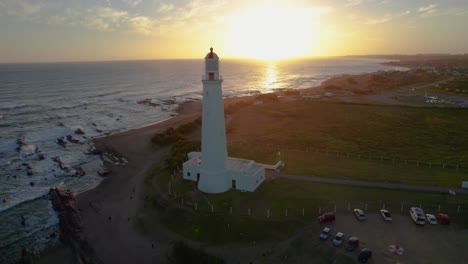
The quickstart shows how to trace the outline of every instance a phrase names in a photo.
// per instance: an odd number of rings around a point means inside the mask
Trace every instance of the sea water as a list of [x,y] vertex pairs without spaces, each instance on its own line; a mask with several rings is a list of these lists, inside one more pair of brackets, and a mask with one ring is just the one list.
[[[0,64],[0,263],[7,263],[18,258],[23,247],[42,246],[51,241],[50,236],[57,232],[58,219],[46,195],[50,187],[67,187],[78,193],[95,187],[102,179],[97,173],[102,163],[99,157],[89,153],[92,143],[92,138],[157,122],[174,115],[178,103],[190,100],[201,100],[203,60],[153,60],[142,61],[9,64]],[[314,87],[330,77],[345,74],[356,74],[387,70],[405,70],[401,68],[381,65],[384,60],[347,58],[313,59],[289,61],[221,60],[220,72],[223,77],[223,92],[226,97],[270,92],[276,89],[294,89]],[[83,177],[62,169],[52,160],[58,156],[66,166],[81,166],[86,173]],[[70,135],[80,144],[68,142],[65,148],[58,144],[56,139]],[[20,147],[17,141],[20,137],[27,144]],[[74,134],[77,129],[85,131],[84,135]]]

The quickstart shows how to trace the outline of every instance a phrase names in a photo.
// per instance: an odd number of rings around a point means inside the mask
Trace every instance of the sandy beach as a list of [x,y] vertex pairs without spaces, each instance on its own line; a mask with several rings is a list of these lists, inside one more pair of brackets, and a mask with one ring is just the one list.
[[129,163],[125,166],[115,165],[105,161],[105,165],[111,172],[98,187],[78,195],[78,206],[83,219],[85,237],[97,253],[99,258],[105,263],[155,263],[160,263],[165,260],[165,251],[168,245],[159,241],[153,241],[138,232],[136,228],[135,220],[138,209],[143,199],[143,187],[144,179],[151,167],[156,165],[164,151],[155,149],[150,140],[152,135],[171,127],[194,120],[198,117],[198,113],[182,114],[176,117],[143,128],[131,130],[96,139],[94,144],[99,150],[111,152],[126,158]]

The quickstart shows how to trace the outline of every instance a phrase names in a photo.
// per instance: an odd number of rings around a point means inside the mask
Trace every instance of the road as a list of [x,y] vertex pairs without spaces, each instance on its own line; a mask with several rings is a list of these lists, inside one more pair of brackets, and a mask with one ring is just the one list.
[[295,180],[306,181],[335,184],[353,186],[371,187],[391,189],[400,190],[410,190],[428,192],[447,193],[451,190],[458,193],[468,194],[468,190],[460,188],[454,188],[431,186],[427,186],[407,184],[385,182],[381,182],[363,181],[342,179],[330,178],[326,178],[314,176],[294,175],[286,174],[278,172],[271,171],[267,171],[266,178],[283,178]]

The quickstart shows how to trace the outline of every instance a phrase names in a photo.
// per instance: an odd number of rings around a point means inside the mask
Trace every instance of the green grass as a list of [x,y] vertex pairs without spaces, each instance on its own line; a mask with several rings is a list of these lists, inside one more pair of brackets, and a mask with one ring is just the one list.
[[377,156],[392,157],[404,160],[422,160],[437,163],[468,164],[468,138],[465,133],[468,129],[468,109],[448,108],[425,108],[329,103],[318,103],[302,101],[284,102],[254,106],[244,109],[238,112],[229,125],[232,131],[228,136],[228,140],[237,141],[242,140],[249,143],[297,146],[306,146],[343,152],[360,153],[372,153]]
[[[289,174],[308,175],[331,178],[361,180],[366,181],[379,181],[397,183],[405,183],[410,184],[459,188],[463,180],[468,180],[468,168],[459,167],[458,171],[453,165],[444,167],[437,165],[431,165],[421,162],[417,165],[416,161],[409,161],[397,160],[386,159],[381,161],[379,157],[374,156],[373,160],[369,160],[369,154],[360,157],[354,153],[348,158],[346,153],[339,153],[338,158],[335,153],[329,152],[328,155],[323,150],[317,154],[314,150],[304,151],[286,150],[281,151],[282,159],[285,165],[281,172]],[[278,150],[271,147],[260,146],[252,144],[246,144],[238,145],[234,144],[228,148],[231,156],[253,159],[260,163],[275,164]]]
[[[250,239],[259,240],[263,237],[280,236],[286,236],[308,223],[315,222],[319,212],[337,210],[337,214],[349,214],[348,207],[367,208],[369,213],[378,211],[385,203],[385,207],[396,213],[400,212],[403,203],[403,214],[407,211],[410,206],[421,206],[430,212],[437,212],[440,204],[441,211],[450,214],[454,222],[467,229],[468,217],[468,195],[455,195],[384,189],[346,186],[280,179],[265,182],[254,192],[241,192],[234,190],[221,194],[212,194],[197,199],[188,194],[196,188],[195,182],[183,180],[180,176],[172,177],[166,172],[157,170],[151,186],[167,186],[172,181],[172,193],[168,200],[167,210],[163,210],[162,221],[174,231],[186,237],[194,240],[212,243],[218,243],[220,238],[226,237],[227,242],[243,242]],[[154,200],[163,195],[167,195],[168,189],[157,190],[152,187],[150,200]],[[247,230],[248,236],[239,235],[239,230]],[[284,217],[286,208],[288,209],[288,218]],[[150,201],[148,209],[154,208]],[[462,210],[458,214],[458,205]],[[266,218],[268,209],[270,217]],[[176,191],[177,198],[173,198]],[[212,213],[211,204],[215,212]],[[304,216],[301,214],[304,207]],[[182,197],[185,197],[182,205]],[[247,215],[250,208],[250,216]]]

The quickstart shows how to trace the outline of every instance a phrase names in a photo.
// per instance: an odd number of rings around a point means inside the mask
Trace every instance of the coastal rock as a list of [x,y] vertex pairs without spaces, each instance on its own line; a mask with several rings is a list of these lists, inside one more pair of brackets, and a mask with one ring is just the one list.
[[60,145],[65,148],[67,144],[67,143],[64,138],[65,137],[61,137],[57,139],[57,144]]
[[81,128],[79,128],[75,130],[75,134],[80,135],[84,135],[85,133],[85,131]]
[[17,139],[17,145],[18,143],[17,151],[21,151],[21,150],[23,146],[27,146],[27,142],[26,144],[25,139],[24,137],[21,137]]
[[103,167],[99,169],[97,173],[98,173],[98,175],[102,176],[106,176],[112,172],[105,167]]
[[75,175],[82,176],[84,176],[86,174],[84,170],[79,166],[76,166],[72,168],[75,170]]
[[138,104],[147,105],[147,106],[156,107],[161,105],[157,103],[153,103],[151,99],[144,99],[146,100],[137,101]]
[[102,154],[102,151],[99,150],[93,146],[89,149],[89,154],[95,155],[99,155]]
[[59,238],[62,243],[71,247],[74,253],[75,263],[92,264],[101,264],[102,262],[96,255],[94,251],[86,240],[82,235],[83,226],[81,216],[76,205],[76,197],[69,189],[51,188],[49,194],[54,210],[59,213],[59,229],[60,231]]
[[67,135],[66,138],[69,142],[77,144],[83,144],[83,142],[82,142],[77,139],[73,138],[73,136],[71,135]]
[[39,154],[38,157],[39,160],[44,160],[45,158],[46,157],[42,154]]

